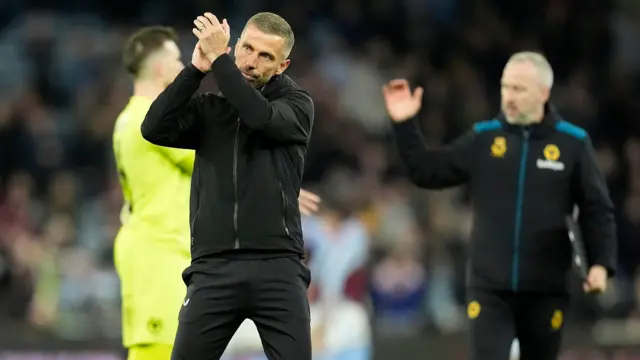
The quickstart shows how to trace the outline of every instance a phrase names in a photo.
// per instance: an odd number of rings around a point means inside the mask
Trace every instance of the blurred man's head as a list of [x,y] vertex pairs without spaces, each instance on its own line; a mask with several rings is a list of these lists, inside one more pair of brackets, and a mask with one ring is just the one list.
[[293,47],[295,41],[293,32],[289,24],[280,16],[272,13],[265,12],[254,15],[247,23],[235,48],[235,58],[236,64],[247,80],[257,87],[264,85],[275,75],[283,74],[290,62],[288,58]]
[[166,27],[155,26],[153,27],[146,27],[139,30],[128,39],[123,50],[123,59],[124,65],[128,73],[137,81],[154,81],[165,87],[170,84],[184,67],[184,65],[181,60],[181,53],[176,43],[177,39],[177,35],[172,28]]
[[521,52],[513,55],[506,64],[502,76],[501,83],[502,109],[509,123],[524,125],[540,121],[544,113],[544,105],[548,101],[554,78],[553,71],[548,61],[543,55],[533,52]]

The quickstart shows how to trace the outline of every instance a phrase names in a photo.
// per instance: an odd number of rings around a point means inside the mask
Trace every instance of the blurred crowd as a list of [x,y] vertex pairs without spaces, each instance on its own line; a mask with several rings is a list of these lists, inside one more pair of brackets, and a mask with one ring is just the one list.
[[[252,13],[267,10],[281,14],[293,27],[297,38],[289,74],[313,96],[316,106],[316,122],[306,163],[305,186],[324,197],[323,208],[316,221],[360,227],[366,235],[369,270],[367,292],[359,297],[371,307],[376,329],[391,336],[425,331],[454,332],[463,330],[466,315],[464,303],[465,248],[472,218],[464,187],[435,193],[417,190],[407,182],[390,136],[380,90],[382,83],[399,75],[425,87],[425,103],[419,120],[429,145],[441,146],[463,132],[474,122],[492,118],[499,110],[499,79],[505,62],[513,51],[540,50],[547,55],[557,75],[552,100],[566,119],[587,129],[593,138],[617,208],[620,273],[607,297],[589,298],[577,294],[572,319],[581,324],[592,324],[604,318],[633,319],[638,316],[640,245],[640,125],[637,119],[640,103],[640,2],[629,0],[610,1],[592,0],[338,0],[276,1],[254,0],[178,2],[169,0],[113,2],[67,1],[62,4],[4,0],[0,6],[0,273],[0,317],[69,339],[118,337],[119,288],[112,262],[113,239],[118,227],[121,196],[113,166],[111,135],[114,121],[131,94],[131,84],[120,64],[120,47],[135,27],[159,23],[179,28],[184,59],[188,62],[195,42],[190,30],[191,19],[206,9],[229,19],[234,39]],[[210,78],[203,81],[203,91],[216,89]]]

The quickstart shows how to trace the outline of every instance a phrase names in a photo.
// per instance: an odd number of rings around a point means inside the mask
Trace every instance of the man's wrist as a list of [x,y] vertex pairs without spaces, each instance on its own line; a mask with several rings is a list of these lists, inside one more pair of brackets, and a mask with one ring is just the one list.
[[211,63],[215,62],[218,58],[224,54],[224,52],[222,53],[214,53],[206,56],[210,63]]
[[211,70],[206,71],[199,68],[199,67],[192,63],[188,63],[190,64],[186,67],[185,71],[187,71],[189,75],[197,76],[199,77],[203,77]]
[[228,54],[224,53],[219,56],[214,60],[212,61],[210,65],[212,72],[216,73],[223,72],[225,73],[230,72],[241,72],[235,65],[233,60]]

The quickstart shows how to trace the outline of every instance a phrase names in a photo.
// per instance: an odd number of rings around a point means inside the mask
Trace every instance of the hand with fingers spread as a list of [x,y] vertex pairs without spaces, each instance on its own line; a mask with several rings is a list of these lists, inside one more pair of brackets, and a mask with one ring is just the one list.
[[194,51],[192,58],[192,62],[195,67],[204,72],[209,71],[211,63],[221,55],[230,52],[229,42],[230,36],[230,28],[225,18],[221,24],[216,16],[208,12],[203,15],[197,17],[194,21],[194,27],[192,31],[199,40]]
[[388,114],[394,122],[403,122],[417,115],[422,105],[423,88],[418,87],[412,92],[407,80],[403,79],[397,79],[390,82],[383,87],[383,94]]

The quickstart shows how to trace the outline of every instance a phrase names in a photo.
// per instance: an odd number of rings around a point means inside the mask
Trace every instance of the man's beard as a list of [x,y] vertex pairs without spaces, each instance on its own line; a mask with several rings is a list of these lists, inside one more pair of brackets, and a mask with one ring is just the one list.
[[[245,78],[249,83],[253,85],[253,87],[258,88],[266,84],[266,82],[262,76],[253,73],[252,71],[248,70],[240,69],[245,76]],[[251,78],[247,78],[246,76],[248,76]]]
[[269,78],[266,79],[262,77],[256,79],[254,79],[249,82],[256,88],[259,88],[267,84],[269,80]]
[[520,112],[514,117],[510,117],[506,116],[507,120],[508,123],[516,125],[529,125],[537,121],[535,120],[534,120],[532,116],[526,113]]
[[529,125],[534,122],[531,118],[531,117],[525,114],[520,114],[520,115],[510,120],[511,123],[518,125]]

